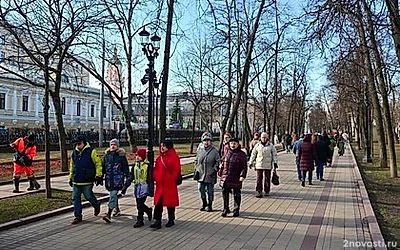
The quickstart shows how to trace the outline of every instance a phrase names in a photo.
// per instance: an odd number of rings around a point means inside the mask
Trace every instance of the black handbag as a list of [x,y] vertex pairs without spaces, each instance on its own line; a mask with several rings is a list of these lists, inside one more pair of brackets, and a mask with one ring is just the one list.
[[271,181],[273,185],[279,185],[280,184],[279,181],[279,177],[276,172],[275,170],[273,173],[272,180]]
[[182,174],[179,174],[178,178],[176,179],[176,183],[177,185],[181,185],[182,183],[183,177],[182,179]]
[[196,170],[194,173],[193,179],[197,181],[198,180],[200,179],[200,172]]

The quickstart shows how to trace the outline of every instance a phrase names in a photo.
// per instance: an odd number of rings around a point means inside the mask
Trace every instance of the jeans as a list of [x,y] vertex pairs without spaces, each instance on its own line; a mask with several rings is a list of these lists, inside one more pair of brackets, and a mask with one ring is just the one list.
[[[162,219],[162,215],[163,209],[162,200],[163,198],[161,197],[158,202],[154,209],[154,219],[156,220],[160,220]],[[175,207],[167,207],[168,215],[168,220],[170,221],[174,221],[175,219]]]
[[323,162],[318,162],[317,164],[316,171],[317,179],[322,179],[323,177],[324,165],[326,164]]
[[96,200],[98,199],[94,196],[93,189],[93,184],[88,184],[90,185],[74,185],[73,188],[73,198],[74,212],[74,216],[77,218],[82,218],[82,211],[81,196],[83,192],[85,198],[89,201],[91,205],[95,208],[100,206],[100,203]]
[[269,194],[271,185],[271,169],[256,169],[256,191],[259,193],[261,193],[263,189],[263,185],[264,187],[264,192],[267,194]]
[[109,209],[111,209],[111,210],[115,208],[119,209],[118,202],[118,190],[111,190],[110,192],[110,196],[108,204]]
[[301,180],[302,180],[302,174],[300,168],[300,160],[297,156],[296,159],[296,164],[298,179]]
[[210,203],[213,202],[214,198],[214,185],[213,183],[209,183],[199,182],[198,185],[198,189],[200,193],[200,198],[203,200],[207,199],[206,198],[206,193],[207,191],[208,199],[208,200]]

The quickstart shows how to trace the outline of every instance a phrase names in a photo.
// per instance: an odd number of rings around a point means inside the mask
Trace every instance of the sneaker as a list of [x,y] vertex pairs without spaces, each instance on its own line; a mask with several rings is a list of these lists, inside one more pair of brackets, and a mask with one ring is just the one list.
[[260,192],[259,192],[254,196],[257,198],[262,198],[263,196],[264,195]]
[[159,229],[161,229],[162,225],[161,227],[161,221],[160,220],[156,220],[151,226],[150,224],[150,228]]
[[75,217],[73,221],[70,223],[73,225],[77,224],[81,222],[82,222],[82,218],[76,217]]
[[239,211],[235,211],[233,214],[233,217],[239,217]]
[[264,195],[265,196],[269,196],[271,194],[269,192],[265,192]]
[[111,219],[110,215],[106,214],[108,215],[106,215],[102,218],[105,222],[110,223],[111,223]]
[[229,212],[230,214],[230,211],[226,209],[224,209],[221,215],[222,217],[226,217]]
[[320,178],[320,181],[324,181],[324,178]]
[[98,206],[94,208],[94,216],[98,216],[100,212],[100,204],[98,204]]
[[166,227],[171,227],[175,225],[173,220],[169,220],[165,226]]
[[20,193],[20,191],[18,190],[13,190],[12,193]]
[[134,228],[138,228],[144,226],[144,222],[141,220],[137,221],[136,222],[133,226]]
[[121,214],[120,210],[118,208],[114,210],[113,216],[115,217],[119,217]]
[[305,181],[302,181],[301,184],[302,187],[305,187]]

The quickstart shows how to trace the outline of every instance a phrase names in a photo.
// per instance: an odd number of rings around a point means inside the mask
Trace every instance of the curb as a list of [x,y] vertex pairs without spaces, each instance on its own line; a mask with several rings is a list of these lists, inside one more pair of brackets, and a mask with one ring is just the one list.
[[369,196],[367,191],[357,162],[353,150],[353,148],[349,143],[350,149],[356,176],[356,179],[360,192],[362,202],[365,212],[369,230],[372,241],[374,244],[374,249],[379,250],[387,250],[387,247],[384,245],[385,241],[383,237],[378,223],[373,209],[370,201]]
[[[57,209],[33,215],[23,218],[7,222],[0,224],[0,232],[6,230],[24,225],[42,220],[48,218],[59,215],[64,214],[68,212],[72,212],[73,210],[73,205],[69,205],[71,206],[64,207]],[[109,195],[105,196],[97,197],[97,199],[100,203],[109,201]],[[91,206],[88,200],[84,202],[82,202],[82,208],[85,208]],[[183,179],[188,179],[193,177],[193,174],[194,173],[182,176]],[[36,193],[43,192],[45,191],[43,190],[37,190]],[[122,197],[122,195],[118,193],[118,197]],[[96,196],[100,195],[95,193]]]

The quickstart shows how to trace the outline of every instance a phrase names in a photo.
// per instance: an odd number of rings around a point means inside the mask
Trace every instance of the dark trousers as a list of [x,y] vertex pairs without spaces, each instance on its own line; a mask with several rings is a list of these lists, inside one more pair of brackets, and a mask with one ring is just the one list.
[[308,182],[311,183],[312,181],[312,172],[314,171],[310,170],[306,171],[308,170],[302,170],[302,181],[305,181],[307,173],[308,171]]
[[229,195],[233,190],[234,204],[234,211],[235,211],[239,212],[240,208],[241,200],[241,189],[239,188],[224,188],[226,187],[222,188],[223,201],[224,205],[224,210],[228,210],[229,212]]
[[[161,220],[162,218],[163,207],[162,202],[162,198],[161,196],[157,204],[154,209],[154,219],[157,220]],[[167,207],[168,215],[168,220],[171,221],[175,220],[175,207]]]
[[145,204],[147,197],[144,197],[140,198],[136,198],[136,202],[138,213],[137,220],[139,221],[143,221],[144,213],[148,213],[147,214],[151,212],[150,208]]
[[316,171],[317,179],[321,179],[323,178],[324,168],[325,162],[318,162],[317,164]]
[[263,185],[264,187],[264,192],[268,194],[270,192],[271,180],[271,169],[256,169],[256,191],[260,193],[263,191]]

